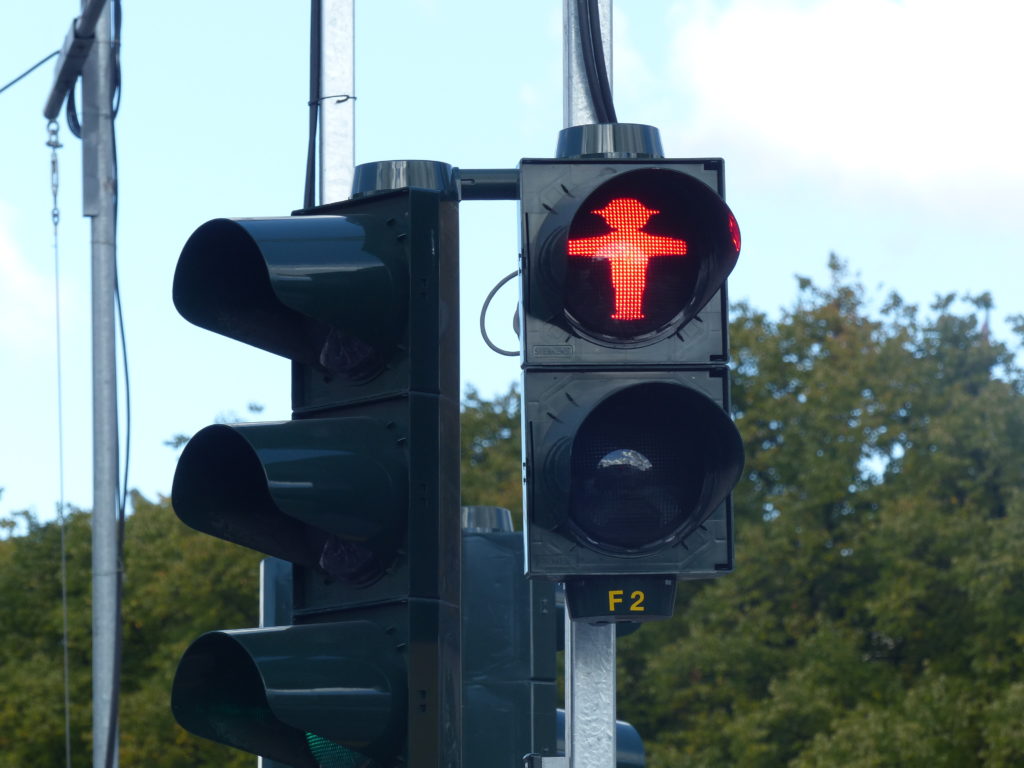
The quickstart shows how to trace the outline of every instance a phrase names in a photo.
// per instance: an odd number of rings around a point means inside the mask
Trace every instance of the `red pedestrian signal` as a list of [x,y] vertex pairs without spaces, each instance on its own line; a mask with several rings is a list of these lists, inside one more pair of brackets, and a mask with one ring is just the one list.
[[637,321],[645,318],[644,303],[647,275],[651,259],[660,256],[685,256],[687,252],[686,240],[653,235],[643,230],[651,216],[660,211],[645,207],[641,201],[631,198],[615,198],[604,207],[590,212],[603,218],[611,231],[595,237],[572,238],[571,228],[567,251],[570,256],[582,257],[607,261],[614,300],[614,309],[608,319],[622,321]]
[[744,448],[729,413],[726,279],[738,260],[740,237],[736,219],[722,199],[723,171],[719,160],[617,160],[595,159],[523,160],[520,167],[520,197],[523,231],[521,323],[523,331],[524,438],[527,570],[530,575],[570,581],[578,577],[710,577],[732,570],[731,492],[741,474]]
[[[524,297],[533,313],[526,317],[526,354],[530,364],[562,364],[571,344],[571,359],[580,362],[621,360],[620,356],[609,357],[608,350],[622,345],[644,346],[672,337],[653,358],[665,362],[712,362],[726,359],[726,338],[708,336],[708,329],[683,328],[708,308],[714,325],[725,304],[720,290],[738,258],[740,231],[731,212],[713,187],[721,173],[709,173],[704,163],[665,161],[657,164],[538,161],[524,161],[522,174],[525,238],[531,259],[525,272]],[[573,183],[590,170],[585,182]],[[695,343],[706,348],[696,352]]]

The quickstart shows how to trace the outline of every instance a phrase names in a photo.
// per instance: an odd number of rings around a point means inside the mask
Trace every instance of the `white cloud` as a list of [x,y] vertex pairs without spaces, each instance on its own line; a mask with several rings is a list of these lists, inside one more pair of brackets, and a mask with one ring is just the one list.
[[1024,125],[1017,80],[1024,67],[1024,51],[1015,38],[1024,21],[1024,5],[1008,0],[977,0],[969,4],[947,0],[795,0],[767,3],[756,0],[738,0],[728,3],[687,3],[674,9],[676,26],[669,77],[673,91],[688,104],[691,117],[686,131],[690,141],[708,135],[725,136],[827,172],[838,172],[844,176],[899,179],[909,185],[944,182],[954,176],[962,182],[966,173],[976,184],[1012,185],[1024,178],[1024,154],[1019,147]]
[[54,324],[54,290],[52,277],[29,263],[16,245],[12,233],[10,209],[0,202],[0,349],[22,353],[38,348],[40,343],[48,343],[53,338]]

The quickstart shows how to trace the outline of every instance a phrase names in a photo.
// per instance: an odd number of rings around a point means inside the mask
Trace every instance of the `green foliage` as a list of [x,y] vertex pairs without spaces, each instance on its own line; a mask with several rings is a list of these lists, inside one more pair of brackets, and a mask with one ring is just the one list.
[[[992,340],[979,318],[991,304],[991,297],[941,297],[925,312],[892,296],[873,313],[862,290],[833,259],[833,283],[822,288],[803,278],[796,306],[774,318],[745,305],[737,306],[732,330],[734,411],[746,448],[746,473],[735,493],[737,571],[719,581],[680,584],[675,619],[649,625],[619,642],[619,715],[638,727],[652,768],[942,766],[1015,766],[1024,764],[1024,477],[1024,378],[1010,349]],[[176,519],[166,499],[153,503],[136,496],[126,531],[121,746],[123,766],[251,766],[252,757],[191,736],[173,723],[168,695],[177,660],[187,644],[206,630],[256,625],[257,554],[191,531]],[[0,530],[0,680],[0,768],[61,765],[63,761],[63,699],[58,527],[25,514]],[[467,391],[462,417],[463,503],[502,506],[521,516],[519,395],[514,389],[491,401]],[[90,764],[90,535],[88,515],[76,511],[67,521],[72,740],[76,767]]]
[[[747,450],[746,477],[735,492],[737,572],[719,581],[682,587],[675,617],[623,641],[620,656],[620,715],[634,723],[645,739],[651,768],[690,766],[1004,766],[1024,764],[1024,740],[1013,724],[1022,704],[1024,625],[1024,379],[1007,348],[992,342],[973,313],[956,314],[954,297],[939,298],[926,316],[893,295],[877,318],[869,317],[861,287],[849,284],[841,264],[833,260],[833,285],[823,289],[803,280],[798,305],[775,321],[747,306],[739,306],[732,333],[735,413]],[[977,311],[992,303],[986,295],[965,301]]]
[[520,407],[518,390],[514,385],[507,393],[491,401],[483,400],[472,387],[466,393],[461,416],[461,487],[463,505],[497,506],[511,510],[516,527],[520,527],[522,514],[522,476]]
[[[55,525],[40,525],[33,515],[21,515],[27,530],[23,535],[0,542],[0,691],[0,766],[50,766],[64,764],[63,658],[60,567],[60,528]],[[83,513],[71,513],[67,520],[68,599],[69,611],[69,664],[71,669],[72,727],[72,749],[86,756],[91,749],[84,734],[89,732],[90,719],[87,707],[91,696],[91,683],[87,672],[90,662],[89,645],[91,629],[89,563],[89,522]]]
[[[204,631],[225,627],[253,626],[258,619],[256,554],[192,531],[178,521],[166,499],[154,504],[136,495],[133,499],[134,513],[126,520],[123,611],[123,658],[120,717],[120,753],[122,765],[173,766],[252,766],[251,756],[190,736],[175,723],[169,709],[169,694],[176,663],[187,644]],[[47,768],[64,764],[64,717],[60,567],[60,528],[58,523],[40,524],[29,515],[27,534],[0,542],[0,680],[0,768]],[[88,514],[77,512],[68,515],[66,527],[68,581],[71,726],[73,766],[91,766],[91,532]]]

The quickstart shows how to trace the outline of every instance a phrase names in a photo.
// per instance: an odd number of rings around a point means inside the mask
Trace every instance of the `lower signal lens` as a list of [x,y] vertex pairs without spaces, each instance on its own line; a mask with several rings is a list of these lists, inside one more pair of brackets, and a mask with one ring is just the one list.
[[713,487],[722,450],[700,451],[696,449],[714,434],[714,420],[725,417],[720,408],[706,397],[686,387],[665,383],[651,383],[632,386],[607,398],[591,412],[576,434],[571,453],[570,523],[587,543],[600,549],[626,553],[641,552],[670,543],[692,531],[713,509],[705,509],[709,484]]

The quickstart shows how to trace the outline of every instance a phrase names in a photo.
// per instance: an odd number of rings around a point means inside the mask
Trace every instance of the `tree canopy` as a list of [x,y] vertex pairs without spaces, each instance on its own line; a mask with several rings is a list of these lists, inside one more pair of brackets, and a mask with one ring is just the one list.
[[[945,296],[923,311],[893,295],[878,306],[834,259],[829,286],[802,280],[795,305],[773,316],[744,304],[734,307],[731,334],[734,414],[745,444],[746,472],[735,492],[736,571],[715,581],[681,583],[674,619],[649,625],[619,643],[619,715],[639,728],[651,768],[720,767],[1016,766],[1024,763],[1024,552],[1024,376],[1011,349],[991,337],[984,318],[991,298]],[[121,764],[156,766],[250,766],[252,757],[190,736],[175,724],[169,710],[169,687],[179,655],[204,630],[257,624],[257,554],[194,532],[178,522],[166,498],[152,502],[135,495],[126,527]],[[64,740],[58,525],[25,515],[22,534],[7,524],[0,552],[0,768],[62,765]],[[506,506],[521,515],[518,393],[514,390],[490,401],[468,391],[462,415],[463,503]],[[76,511],[66,521],[74,766],[90,762],[89,515]]]
[[1024,735],[1014,721],[1024,694],[1021,647],[1024,642],[1024,381],[1009,349],[993,341],[979,313],[991,300],[986,296],[964,299],[965,313],[957,314],[955,296],[940,297],[926,315],[893,295],[872,318],[863,291],[833,262],[833,283],[823,289],[803,280],[797,305],[774,320],[746,305],[735,308],[731,340],[734,362],[733,408],[746,448],[745,480],[736,488],[736,572],[715,582],[682,586],[675,617],[623,641],[620,657],[620,708],[647,740],[651,766],[1007,766],[1024,764]]

